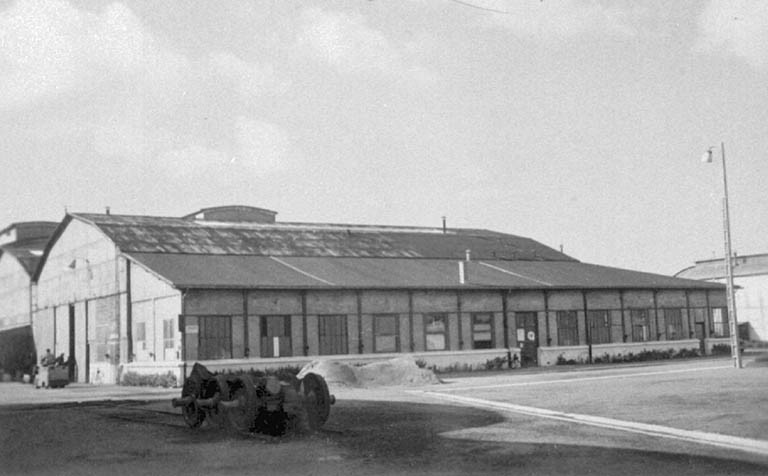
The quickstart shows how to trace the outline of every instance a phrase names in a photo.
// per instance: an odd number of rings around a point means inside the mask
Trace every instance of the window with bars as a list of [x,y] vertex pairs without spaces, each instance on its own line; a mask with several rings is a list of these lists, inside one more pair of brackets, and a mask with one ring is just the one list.
[[666,328],[666,336],[667,340],[679,340],[685,338],[683,331],[682,309],[678,308],[665,308],[663,311]]
[[711,309],[711,337],[729,337],[730,335],[727,307],[716,307]]
[[144,350],[147,348],[146,343],[146,322],[139,322],[135,324],[134,335],[134,341],[135,339],[137,349]]
[[163,322],[163,343],[164,349],[173,349],[175,346],[175,319],[164,319]]
[[493,313],[476,313],[472,315],[472,337],[473,349],[488,349],[493,348]]
[[433,351],[446,350],[448,347],[448,319],[446,314],[429,314],[424,316],[426,348],[427,351]]
[[578,335],[578,328],[577,311],[557,311],[556,314],[558,338],[558,345],[563,346],[574,346],[579,344]]
[[347,319],[347,315],[318,315],[318,321],[319,355],[323,355],[348,354],[348,342]]
[[590,339],[593,344],[611,343],[611,320],[609,311],[605,310],[592,310],[587,312],[590,332]]
[[394,314],[382,314],[373,316],[374,330],[374,352],[398,352],[399,348],[398,341],[398,315]]
[[232,358],[231,316],[206,316],[204,317],[199,317],[199,358],[202,360],[210,360]]
[[630,320],[632,331],[632,342],[645,342],[650,340],[649,316],[648,309],[630,309]]

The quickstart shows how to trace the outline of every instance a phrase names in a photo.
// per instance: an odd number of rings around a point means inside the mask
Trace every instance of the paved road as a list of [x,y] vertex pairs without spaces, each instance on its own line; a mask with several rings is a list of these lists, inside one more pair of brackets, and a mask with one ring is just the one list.
[[[420,389],[412,392],[443,402],[449,402],[505,413],[508,422],[491,429],[459,431],[451,436],[479,438],[489,441],[517,442],[532,438],[539,441],[586,444],[682,453],[694,455],[710,455],[768,463],[768,368],[750,367],[738,370],[732,368],[727,360],[697,360],[682,363],[668,362],[661,365],[625,367],[608,367],[596,370],[582,368],[577,372],[541,373],[517,376],[508,375],[473,379],[456,379],[437,389]],[[576,433],[540,432],[536,427],[564,423]],[[539,425],[525,425],[525,421],[534,421]]]

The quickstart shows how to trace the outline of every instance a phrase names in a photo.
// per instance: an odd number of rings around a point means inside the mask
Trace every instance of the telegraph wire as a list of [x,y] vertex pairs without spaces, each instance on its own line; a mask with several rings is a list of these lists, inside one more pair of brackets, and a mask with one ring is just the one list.
[[479,10],[508,15],[512,15],[512,12],[495,9],[474,4],[460,0],[448,0],[448,1]]

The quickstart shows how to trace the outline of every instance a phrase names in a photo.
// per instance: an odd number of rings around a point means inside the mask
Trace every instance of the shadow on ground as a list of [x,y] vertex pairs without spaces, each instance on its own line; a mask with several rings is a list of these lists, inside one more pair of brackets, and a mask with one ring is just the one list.
[[693,455],[580,445],[577,441],[570,445],[545,443],[495,442],[448,438],[441,433],[468,428],[484,427],[503,422],[504,418],[498,413],[472,408],[425,404],[348,401],[337,408],[328,430],[339,432],[330,437],[341,447],[370,465],[379,466],[386,470],[414,471],[421,474],[604,474],[609,475],[656,474],[684,475],[719,474],[767,474],[768,466],[740,461]]
[[442,433],[512,423],[496,412],[456,406],[395,402],[341,400],[335,405],[323,430],[312,434],[289,434],[279,437],[233,433],[225,425],[207,424],[197,429],[188,429],[179,413],[156,403],[138,402],[103,402],[78,405],[4,408],[0,412],[0,467],[10,474],[251,474],[256,467],[261,474],[329,474],[338,475],[397,474],[472,475],[527,474],[684,475],[719,474],[768,475],[768,466],[741,461],[694,455],[612,448],[572,444],[493,442],[444,437]]

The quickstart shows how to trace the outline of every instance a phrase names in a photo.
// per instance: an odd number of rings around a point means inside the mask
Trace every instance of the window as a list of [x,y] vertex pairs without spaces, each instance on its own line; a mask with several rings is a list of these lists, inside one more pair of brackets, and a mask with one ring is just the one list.
[[711,333],[712,337],[730,337],[727,308],[723,307],[719,307],[717,308],[712,308],[711,311],[712,320]]
[[599,311],[588,311],[588,318],[590,334],[590,339],[593,344],[611,343],[611,321],[609,311],[605,310],[601,310]]
[[347,323],[347,315],[319,315],[318,321],[319,351],[320,355],[348,354]]
[[137,348],[141,350],[146,350],[146,322],[140,322],[136,324],[134,335],[135,340],[137,344]]
[[229,316],[208,316],[199,318],[199,358],[203,360],[210,360],[232,358],[231,319]]
[[557,311],[556,315],[558,336],[558,345],[563,346],[573,346],[579,344],[578,337],[577,311]]
[[493,348],[493,330],[492,326],[493,318],[493,313],[477,313],[472,315],[472,341],[474,349],[486,349]]
[[632,330],[632,342],[645,342],[649,340],[649,330],[648,309],[630,309],[630,319]]
[[447,314],[430,314],[424,316],[426,347],[426,351],[433,351],[446,350],[448,347],[447,343],[448,341],[447,335],[448,323]]
[[175,347],[175,330],[175,319],[167,319],[163,321],[163,341],[164,349],[171,349]]
[[682,313],[681,309],[673,308],[675,309],[667,308],[664,311],[665,322],[667,331],[666,339],[671,340],[684,339],[682,323]]
[[377,315],[373,316],[374,332],[374,352],[398,352],[398,316],[387,314],[385,315]]
[[292,355],[291,328],[291,323],[290,316],[284,315],[276,315],[272,316],[261,316],[260,324],[261,338],[261,357],[280,357]]

